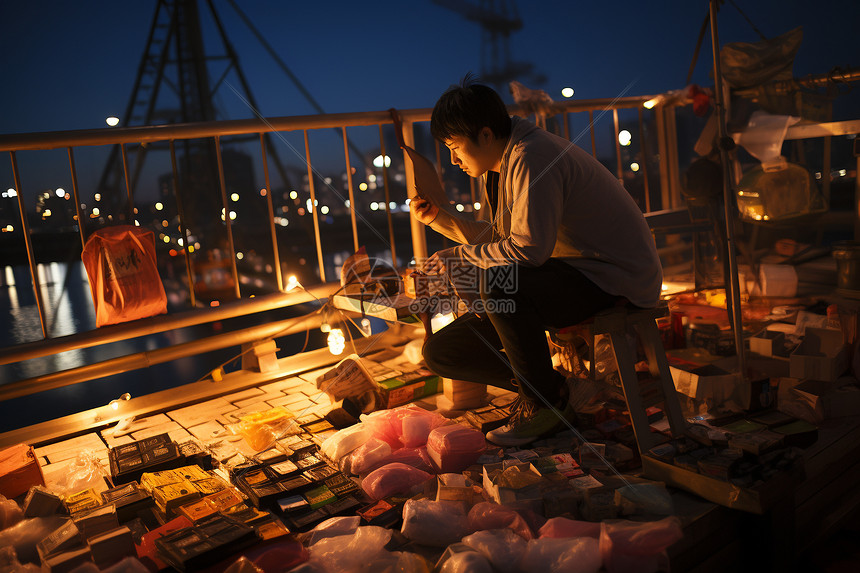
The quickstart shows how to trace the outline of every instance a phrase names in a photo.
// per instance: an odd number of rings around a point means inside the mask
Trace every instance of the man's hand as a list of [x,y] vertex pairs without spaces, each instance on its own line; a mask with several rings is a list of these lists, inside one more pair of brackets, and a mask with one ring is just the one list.
[[423,272],[429,275],[439,275],[447,272],[447,269],[452,260],[456,260],[458,257],[456,251],[456,247],[451,248],[438,251],[429,257],[424,263],[422,267]]
[[432,203],[428,200],[420,197],[416,197],[410,201],[410,210],[412,214],[417,220],[426,225],[430,225],[436,218],[439,212],[439,207]]

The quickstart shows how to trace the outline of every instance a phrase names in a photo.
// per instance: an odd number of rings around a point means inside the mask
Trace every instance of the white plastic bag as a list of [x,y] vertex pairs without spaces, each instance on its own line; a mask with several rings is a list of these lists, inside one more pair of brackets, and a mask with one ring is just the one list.
[[493,530],[479,531],[463,538],[463,543],[479,552],[487,558],[495,569],[501,573],[514,573],[519,571],[520,563],[526,551],[527,543],[524,539],[509,529],[495,529]]
[[333,517],[320,523],[307,534],[307,545],[312,546],[317,542],[327,538],[346,535],[353,535],[360,524],[360,516],[351,516]]
[[325,440],[321,445],[321,453],[336,463],[342,458],[366,442],[372,435],[370,428],[360,423],[340,430]]
[[410,499],[405,502],[403,510],[403,524],[400,532],[409,539],[423,545],[439,547],[444,547],[457,542],[470,532],[467,517],[461,506],[448,502],[425,499],[414,500]]
[[374,526],[366,526],[357,528],[354,534],[337,536],[321,540],[313,545],[310,549],[310,559],[308,564],[329,573],[363,573],[372,562],[379,558],[381,553],[386,552],[384,548],[391,538],[393,532],[385,528]]
[[493,573],[493,569],[490,563],[485,556],[476,551],[462,551],[454,554],[447,558],[439,569],[439,573]]
[[549,538],[529,540],[522,562],[524,570],[537,571],[544,573],[596,573],[602,567],[602,562],[598,540],[590,537],[583,537],[579,538],[563,538],[559,539]]

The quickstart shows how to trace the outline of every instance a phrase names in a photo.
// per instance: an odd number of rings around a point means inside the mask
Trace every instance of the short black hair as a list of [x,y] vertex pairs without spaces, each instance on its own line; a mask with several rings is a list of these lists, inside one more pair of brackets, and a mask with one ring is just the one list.
[[481,129],[488,126],[498,140],[508,138],[511,132],[511,119],[506,106],[497,92],[488,86],[473,82],[472,76],[467,75],[460,85],[451,86],[439,99],[434,107],[431,117],[431,133],[435,139],[443,142],[454,136],[464,136],[475,142]]

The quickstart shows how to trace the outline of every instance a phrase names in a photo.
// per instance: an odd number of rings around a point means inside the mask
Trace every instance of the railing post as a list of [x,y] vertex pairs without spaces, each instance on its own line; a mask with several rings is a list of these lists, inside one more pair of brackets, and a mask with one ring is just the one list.
[[[425,225],[410,215],[410,225],[413,248],[413,255],[416,261],[421,261],[427,258],[428,254],[427,251]],[[414,138],[413,121],[402,121],[404,143],[410,147],[415,147]],[[407,188],[412,188],[415,184],[415,176],[413,167],[411,161],[404,161]]]
[[613,118],[614,132],[613,136],[616,153],[616,168],[617,170],[616,175],[620,183],[623,185],[623,170],[621,154],[621,148],[619,136],[620,132],[619,117],[617,108],[613,108]]
[[189,233],[185,218],[183,204],[181,197],[178,174],[174,140],[170,140],[169,144],[172,172],[172,182],[183,239],[184,255],[189,291],[189,300],[192,308],[196,306],[196,301],[194,275],[190,254],[190,251],[192,247],[189,243]]
[[270,231],[272,241],[274,265],[276,274],[277,287],[279,292],[283,292],[284,288],[283,281],[283,275],[280,262],[279,251],[276,230],[274,223],[274,212],[272,194],[272,190],[270,184],[270,177],[268,168],[267,155],[265,141],[265,134],[261,132],[260,135],[261,153],[263,165],[267,207]]
[[661,195],[661,210],[667,210],[671,208],[670,189],[670,181],[671,177],[668,158],[669,148],[667,141],[665,115],[663,105],[658,103],[654,108],[656,115],[657,136]]
[[644,184],[644,191],[645,213],[651,213],[650,195],[649,170],[648,171],[649,156],[647,136],[643,119],[643,109],[640,105],[638,109],[638,122],[641,141],[642,163],[641,167]]
[[350,215],[354,248],[354,252],[359,251],[359,245],[357,229],[356,212],[355,200],[352,182],[351,164],[349,156],[349,150],[346,127],[343,127],[342,129],[346,170],[348,195],[350,203]]
[[[310,198],[310,212],[313,222],[320,277],[321,282],[326,282],[323,256],[322,252],[320,231],[316,205],[316,197],[313,176],[314,175],[310,157],[308,133],[306,129],[303,130],[306,156],[306,160]],[[353,208],[352,202],[350,207]]]
[[383,179],[383,185],[386,205],[385,206],[388,226],[390,247],[391,251],[392,265],[397,269],[397,262],[395,240],[393,225],[390,208],[389,209],[390,197],[388,170],[388,166],[385,161],[386,155],[386,151],[383,134],[383,126],[379,123],[379,134],[381,155],[383,159],[382,165]]
[[232,230],[232,222],[230,216],[229,204],[226,189],[226,185],[220,141],[220,136],[215,136],[214,140],[222,202],[224,210],[224,218],[226,225],[228,240],[228,247],[234,283],[235,293],[237,299],[241,299],[241,295],[237,265],[236,258],[236,254]]
[[128,170],[128,162],[126,148],[124,143],[120,143],[121,155],[125,183],[127,191],[128,208],[129,216],[129,224],[133,225],[134,217],[134,209],[133,192],[130,178]]
[[30,235],[30,230],[21,187],[18,167],[15,152],[11,150],[10,154],[15,188],[18,205],[28,258],[33,288],[37,306],[43,338],[49,338],[45,316],[44,303],[42,298],[40,281],[39,281],[32,243]]

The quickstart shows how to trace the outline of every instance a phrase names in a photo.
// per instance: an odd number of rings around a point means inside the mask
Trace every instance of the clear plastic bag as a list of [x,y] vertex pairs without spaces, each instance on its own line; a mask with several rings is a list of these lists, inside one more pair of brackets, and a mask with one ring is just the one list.
[[483,433],[475,429],[458,424],[453,424],[435,428],[429,433],[427,441],[427,451],[439,473],[455,473],[463,470],[476,461],[486,448],[486,440]]
[[330,573],[361,573],[374,570],[369,568],[382,554],[387,553],[384,547],[390,541],[393,531],[384,528],[373,526],[366,526],[357,528],[354,534],[337,536],[321,540],[310,548],[310,558],[308,565]]
[[438,502],[427,499],[411,500],[405,502],[403,509],[403,521],[401,532],[405,537],[422,545],[444,547],[457,542],[463,537],[471,532],[466,514],[460,505],[442,501]]
[[268,546],[258,555],[253,555],[252,561],[256,567],[266,573],[284,573],[287,571],[291,571],[300,564],[306,562],[309,558],[308,550],[297,540],[284,538],[279,538],[283,540]]
[[42,571],[38,565],[30,563],[28,564],[23,564],[19,561],[14,547],[9,546],[7,547],[0,547],[0,573],[41,573]]
[[310,546],[323,539],[345,535],[353,535],[360,525],[360,517],[356,515],[350,516],[334,517],[326,520],[320,523],[309,532],[306,537],[307,545]]
[[60,516],[51,516],[49,517],[40,517],[23,520],[12,526],[0,532],[0,548],[13,547],[18,559],[22,563],[40,563],[40,559],[36,548],[36,544],[47,537],[69,520]]
[[447,423],[447,419],[436,413],[427,411],[411,404],[401,409],[401,434],[400,439],[404,447],[409,448],[413,448],[425,445],[432,430]]
[[516,511],[509,507],[490,502],[481,502],[473,506],[468,514],[468,520],[469,528],[474,531],[502,529],[508,529],[524,540],[531,540],[534,536],[532,530],[524,518]]
[[245,556],[241,556],[226,569],[223,573],[263,573],[263,570],[253,563],[254,562]]
[[390,444],[393,450],[403,447],[418,447],[425,444],[430,433],[433,429],[448,423],[447,419],[436,413],[425,410],[414,404],[409,404],[404,406],[387,410],[383,410],[362,416],[363,423],[372,431],[373,436]]
[[463,543],[479,552],[490,561],[494,569],[502,573],[514,573],[519,571],[521,561],[527,548],[527,542],[521,537],[509,529],[492,529],[494,530],[479,531],[463,538]]
[[391,446],[392,450],[403,446],[399,438],[401,430],[400,420],[396,409],[376,411],[366,415],[361,415],[362,423],[371,431],[371,436],[387,443]]
[[68,463],[65,472],[60,473],[55,482],[51,483],[48,487],[53,493],[62,497],[93,488],[98,492],[107,489],[106,474],[93,450],[84,450],[79,453],[76,458]]
[[676,517],[668,517],[655,522],[645,522],[619,521],[602,523],[599,547],[604,566],[609,573],[649,573],[661,570],[666,564],[666,549],[683,537],[683,533],[680,520]]
[[593,522],[574,520],[562,517],[555,517],[546,521],[539,531],[539,538],[557,538],[590,537],[597,539],[600,537],[601,524],[598,522]]
[[431,474],[405,464],[394,462],[381,467],[368,474],[362,481],[362,488],[373,500],[378,500],[396,493],[407,493],[415,486],[431,478]]
[[336,463],[351,452],[356,449],[373,436],[370,427],[362,423],[360,423],[338,431],[323,442],[320,449],[323,455]]
[[440,561],[441,565],[437,565],[437,570],[441,573],[493,573],[493,569],[490,563],[484,555],[479,552],[471,550],[448,554],[447,552]]
[[227,425],[227,429],[233,434],[242,436],[250,447],[258,453],[273,448],[278,440],[290,433],[297,425],[295,415],[285,408],[280,406],[264,411],[255,412],[241,417],[238,423]]
[[[150,570],[139,560],[135,557],[126,557],[108,568],[99,570],[95,564],[86,563],[73,570],[77,573],[83,573],[85,567],[92,566],[92,572],[113,573],[150,573]],[[252,573],[248,569],[242,573]],[[237,570],[230,573],[239,573]]]
[[542,539],[533,539],[528,541],[525,553],[522,560],[523,570],[538,571],[545,573],[596,573],[600,570],[602,563],[598,540],[591,537],[583,537],[579,538],[559,539],[546,538]]
[[420,470],[430,473],[435,473],[432,463],[429,457],[425,445],[417,448],[402,448],[392,452],[390,456],[385,460],[385,463],[392,463],[397,462],[412,466]]
[[374,437],[369,439],[363,444],[341,460],[340,467],[341,471],[355,475],[366,474],[382,466],[387,458],[392,454],[392,446],[387,442]]
[[20,506],[13,500],[8,499],[4,496],[0,495],[0,531],[12,526],[19,522],[23,519],[23,512]]

